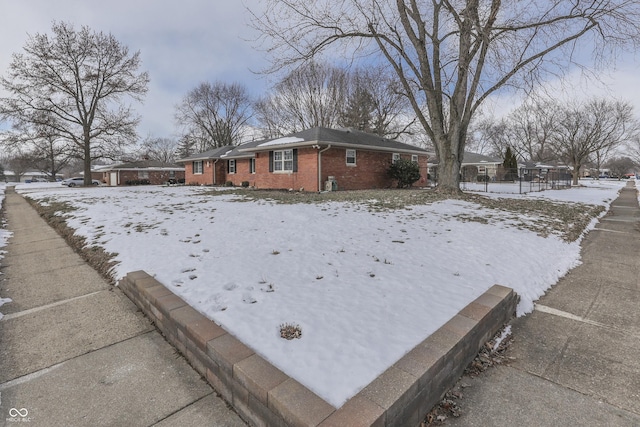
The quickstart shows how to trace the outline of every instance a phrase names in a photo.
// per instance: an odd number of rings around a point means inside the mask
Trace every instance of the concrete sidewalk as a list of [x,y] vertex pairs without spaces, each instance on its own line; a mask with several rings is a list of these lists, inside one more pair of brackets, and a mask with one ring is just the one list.
[[446,426],[640,426],[640,211],[635,183],[629,183],[614,202],[610,211],[586,237],[582,244],[582,265],[572,270],[539,300],[533,313],[515,320],[512,329],[515,340],[506,355],[516,358],[509,365],[492,368],[476,378],[463,377],[463,398],[458,401],[463,416],[447,419]]
[[22,197],[9,188],[5,200],[5,218],[13,235],[5,249],[7,253],[1,263],[0,296],[14,300],[0,309],[5,316],[0,322],[0,425],[21,425],[26,422],[33,426],[171,426],[175,425],[202,426],[245,426],[236,413],[229,409],[213,390],[164,339],[120,290],[108,284],[72,250],[60,236],[46,224]]

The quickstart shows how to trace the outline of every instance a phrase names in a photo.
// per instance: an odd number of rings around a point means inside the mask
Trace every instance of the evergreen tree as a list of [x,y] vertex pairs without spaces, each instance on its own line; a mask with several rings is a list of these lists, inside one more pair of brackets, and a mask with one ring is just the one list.
[[513,153],[510,146],[507,146],[503,163],[503,167],[505,172],[505,180],[509,181],[513,181],[517,179],[518,175],[518,164],[516,156]]

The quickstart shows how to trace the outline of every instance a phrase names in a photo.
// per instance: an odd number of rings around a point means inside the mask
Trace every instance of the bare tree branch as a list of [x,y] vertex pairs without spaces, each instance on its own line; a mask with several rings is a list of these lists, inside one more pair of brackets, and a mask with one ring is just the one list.
[[[329,54],[365,58],[369,61],[384,60],[394,70],[419,122],[434,143],[439,159],[439,185],[443,190],[457,191],[459,187],[459,171],[471,120],[488,96],[506,88],[529,89],[549,75],[559,74],[578,65],[593,66],[615,57],[621,48],[635,47],[640,39],[640,2],[628,0],[533,0],[525,2],[511,2],[496,0],[332,0],[268,0],[265,14],[253,16],[253,24],[262,34],[261,43],[272,56],[273,65],[268,71],[273,72]],[[589,43],[588,55],[579,50],[582,40]]]
[[25,129],[31,128],[48,129],[47,133],[65,142],[76,157],[84,161],[85,185],[91,185],[91,162],[96,159],[117,156],[125,145],[135,143],[138,119],[124,102],[127,97],[140,102],[146,93],[149,80],[147,72],[137,73],[141,64],[139,51],[130,55],[128,49],[109,34],[92,32],[87,26],[77,31],[69,23],[53,23],[52,35],[38,34],[29,38],[22,53],[14,53],[8,74],[0,80],[0,84],[9,92],[9,96],[0,99],[0,116]]

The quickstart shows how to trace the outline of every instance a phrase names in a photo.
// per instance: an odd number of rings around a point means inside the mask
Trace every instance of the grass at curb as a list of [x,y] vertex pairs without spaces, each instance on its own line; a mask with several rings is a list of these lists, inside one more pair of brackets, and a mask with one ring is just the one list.
[[38,201],[25,197],[26,200],[35,208],[38,213],[73,249],[78,254],[104,278],[111,284],[115,285],[115,279],[113,269],[117,262],[113,259],[118,255],[115,253],[109,253],[99,246],[88,246],[84,237],[74,234],[75,230],[67,225],[64,215],[65,212],[73,211],[74,209],[70,204],[49,199],[45,199]]

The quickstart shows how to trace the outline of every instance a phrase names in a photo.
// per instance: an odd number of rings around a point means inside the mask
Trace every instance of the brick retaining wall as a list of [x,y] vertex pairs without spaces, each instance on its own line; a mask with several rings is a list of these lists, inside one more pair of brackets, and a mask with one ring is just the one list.
[[460,376],[479,350],[515,313],[518,297],[510,288],[495,285],[465,308],[337,410],[298,382],[283,373],[212,321],[202,315],[144,271],[129,272],[119,283],[119,287],[152,320],[168,341],[184,355],[192,365],[236,410],[244,420],[255,426],[317,426],[321,427],[396,426],[417,426]]

